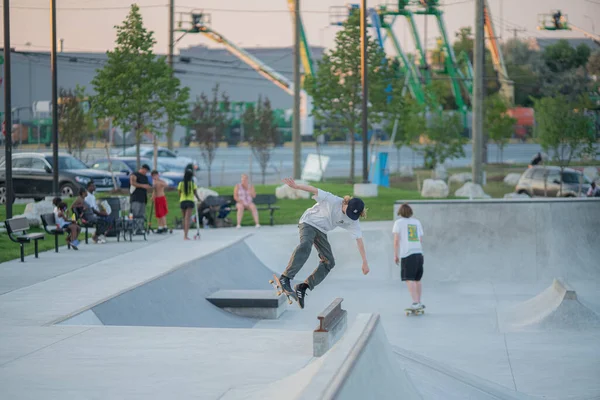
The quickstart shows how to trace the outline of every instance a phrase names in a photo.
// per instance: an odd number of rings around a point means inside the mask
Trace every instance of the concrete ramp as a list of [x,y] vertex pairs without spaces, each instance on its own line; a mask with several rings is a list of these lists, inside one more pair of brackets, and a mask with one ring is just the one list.
[[401,368],[393,353],[378,314],[360,314],[342,339],[322,357],[315,358],[304,368],[292,375],[262,387],[256,385],[237,388],[229,391],[222,399],[231,400],[257,400],[281,398],[300,400],[321,400],[346,399],[350,400],[379,399],[410,400],[422,399],[405,370]]
[[[409,202],[414,212],[414,216],[422,222],[425,234],[423,240],[425,259],[424,281],[449,282],[455,281],[466,282],[508,282],[527,283],[548,281],[559,275],[570,281],[600,281],[600,238],[598,234],[600,225],[600,199],[542,199],[533,201],[523,200],[488,200],[466,201],[461,200],[417,201]],[[395,203],[393,217],[397,218],[396,213],[402,202]]]
[[268,281],[272,276],[272,271],[262,264],[244,242],[237,242],[231,246],[189,263],[166,274],[155,278],[143,284],[116,295],[65,320],[60,324],[69,325],[109,325],[132,326],[210,327],[215,328],[252,328],[260,319],[242,317],[222,310],[208,301],[206,297],[220,290],[268,290],[270,286]]
[[549,330],[573,330],[577,331],[600,328],[600,316],[579,302],[575,291],[561,279],[554,279],[552,285],[538,295],[518,305],[501,310],[498,315],[500,329],[505,332],[530,329]]

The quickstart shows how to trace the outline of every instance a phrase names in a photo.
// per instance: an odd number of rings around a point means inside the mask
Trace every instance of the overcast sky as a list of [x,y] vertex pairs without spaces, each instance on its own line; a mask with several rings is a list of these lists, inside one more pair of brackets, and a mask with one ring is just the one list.
[[[285,0],[176,0],[176,21],[181,13],[186,14],[201,4],[212,17],[212,28],[237,44],[247,47],[273,47],[290,46],[292,42],[291,17]],[[114,25],[121,23],[128,13],[128,1],[118,0],[57,0],[58,8],[57,16],[58,38],[64,39],[64,50],[102,52],[114,47],[115,33]],[[591,32],[595,27],[600,34],[600,0],[489,0],[497,35],[505,37],[517,34],[520,38],[535,37],[582,37],[582,33],[540,31],[536,29],[539,13],[549,13],[551,9],[559,8],[568,16],[571,23]],[[11,46],[21,50],[41,51],[50,49],[50,25],[49,0],[11,0]],[[310,45],[331,46],[339,27],[329,26],[329,11],[331,6],[344,6],[347,2],[339,0],[301,0],[302,17]],[[157,42],[155,51],[161,53],[167,52],[168,13],[167,0],[138,0],[146,27],[154,31]],[[474,26],[474,0],[442,0],[447,29],[450,36],[462,26]],[[410,52],[413,48],[406,21],[399,19],[395,26],[395,31],[402,45]],[[218,46],[202,35],[186,35],[175,48],[183,48],[199,44],[213,47]],[[433,47],[439,31],[434,19],[429,17],[427,24],[428,46]],[[417,16],[417,22],[423,41],[425,36],[425,25],[423,16]],[[368,0],[370,8],[392,0]]]

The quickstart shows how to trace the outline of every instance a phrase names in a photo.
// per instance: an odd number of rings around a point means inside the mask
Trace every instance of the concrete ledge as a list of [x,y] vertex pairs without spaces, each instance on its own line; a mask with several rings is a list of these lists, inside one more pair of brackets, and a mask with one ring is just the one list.
[[319,322],[319,326],[313,333],[313,354],[315,357],[319,357],[323,355],[342,337],[346,330],[347,326],[347,311],[342,309],[341,306],[342,298],[337,298],[318,316]]
[[271,290],[220,290],[205,298],[214,305],[224,310],[240,316],[264,319],[277,319],[285,310],[285,296],[277,296],[275,292]]
[[373,183],[362,183],[358,184],[354,184],[354,196],[359,197],[377,197],[378,195],[378,185]]

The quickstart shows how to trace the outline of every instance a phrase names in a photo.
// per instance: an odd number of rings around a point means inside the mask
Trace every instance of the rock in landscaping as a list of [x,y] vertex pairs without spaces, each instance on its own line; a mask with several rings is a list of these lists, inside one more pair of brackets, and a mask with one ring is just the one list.
[[598,169],[597,167],[585,167],[583,171],[584,175],[588,177],[591,181],[595,181],[598,180],[599,176]]
[[470,173],[464,172],[466,173],[459,173],[451,175],[449,179],[449,184],[454,183],[463,184],[466,182],[472,181],[472,174]]
[[[293,189],[284,184],[276,188],[276,197],[279,199],[306,199],[310,198],[310,193],[300,190]],[[300,180],[297,180],[296,183],[301,184],[308,184],[308,182]]]
[[207,188],[201,187],[196,190],[196,191],[200,199],[203,201],[206,197],[211,196],[216,196],[220,195],[215,191]]
[[522,174],[516,173],[510,173],[506,175],[503,181],[506,185],[511,186],[516,186]]
[[421,196],[425,197],[436,198],[446,198],[449,193],[449,189],[447,184],[442,180],[425,179],[423,183],[422,191],[421,192]]
[[27,219],[30,225],[37,227],[41,225],[41,215],[53,212],[54,206],[51,201],[47,201],[43,201],[35,202],[28,203],[25,208],[24,215]]
[[447,177],[448,179],[448,174],[446,169],[443,164],[438,164],[435,169],[433,175],[434,179],[446,181]]
[[401,166],[400,171],[400,176],[403,177],[412,177],[414,176],[414,172],[412,167],[410,166]]
[[504,199],[530,199],[530,197],[528,195],[519,193],[512,192],[504,195]]
[[487,199],[492,198],[485,193],[480,185],[471,182],[467,182],[459,189],[455,192],[455,196],[460,197]]

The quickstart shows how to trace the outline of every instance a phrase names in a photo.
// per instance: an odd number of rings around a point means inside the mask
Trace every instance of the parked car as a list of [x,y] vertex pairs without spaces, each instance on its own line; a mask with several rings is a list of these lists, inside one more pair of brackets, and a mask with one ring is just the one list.
[[[580,197],[585,196],[590,186],[591,182],[584,174],[579,171],[568,168],[564,169],[561,176],[560,167],[554,166],[534,166],[523,173],[515,188],[516,192],[521,194],[525,194],[531,197],[537,196],[556,197]],[[562,181],[562,192],[561,189],[561,179]]]
[[[53,159],[52,154],[38,153],[14,153],[12,161],[12,170],[14,198],[32,198],[38,201],[53,195]],[[80,160],[68,154],[59,154],[59,189],[61,197],[72,197],[77,195],[81,187],[85,188],[90,181],[95,182],[97,192],[108,191],[114,189],[111,175],[103,171],[91,169]],[[6,177],[5,164],[3,160],[0,164],[0,204],[6,204]]]
[[[111,159],[112,165],[112,169],[120,182],[121,188],[129,189],[130,185],[130,175],[137,170],[137,162],[136,157],[116,157]],[[177,188],[178,183],[184,180],[183,179],[184,171],[178,172],[170,171],[161,164],[163,163],[158,163],[157,169],[161,177],[167,184],[171,188]],[[109,171],[109,164],[108,159],[98,159],[91,167],[96,170]],[[142,158],[140,163],[152,166],[152,160]],[[152,179],[149,172],[148,176],[150,184],[152,184]]]
[[[199,166],[197,162],[191,158],[187,157],[179,156],[175,150],[175,152],[163,147],[158,147],[158,162],[159,162],[170,171],[178,172],[180,170],[183,172],[190,163],[194,166],[195,172],[199,170]],[[142,145],[140,148],[140,157],[149,159],[153,159],[154,155],[154,148],[151,146],[146,146]],[[118,152],[120,156],[129,157],[136,157],[136,147],[134,146],[126,149],[122,152]]]

